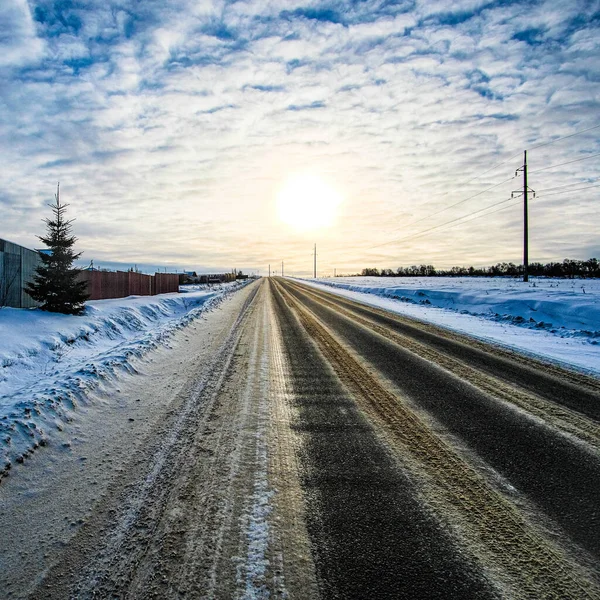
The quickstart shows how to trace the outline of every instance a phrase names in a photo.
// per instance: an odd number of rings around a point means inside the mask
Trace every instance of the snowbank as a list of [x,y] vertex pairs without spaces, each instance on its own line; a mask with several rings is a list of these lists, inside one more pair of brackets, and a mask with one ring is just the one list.
[[4,308],[0,311],[0,478],[13,461],[20,461],[38,446],[46,444],[53,430],[60,429],[71,420],[78,403],[86,403],[88,392],[98,387],[101,382],[113,379],[121,371],[134,372],[131,360],[166,342],[172,333],[197,317],[248,282],[236,282],[217,286],[185,286],[180,293],[87,302],[83,316],[53,314],[35,310]]
[[309,284],[326,289],[362,302],[449,328],[596,374],[600,374],[600,280],[532,278],[528,284],[513,278],[451,278],[447,277],[421,278],[349,277],[303,281]]

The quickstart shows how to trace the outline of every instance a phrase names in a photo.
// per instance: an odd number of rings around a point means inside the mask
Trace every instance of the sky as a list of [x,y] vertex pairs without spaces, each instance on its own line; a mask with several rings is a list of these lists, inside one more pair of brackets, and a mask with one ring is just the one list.
[[[507,0],[412,1],[368,0],[309,1],[71,0],[41,1],[1,0],[0,11],[0,237],[35,248],[58,181],[86,264],[167,269],[268,271],[285,263],[285,274],[310,275],[314,242],[317,246],[319,274],[356,272],[366,266],[389,267],[425,263],[440,267],[522,260],[522,197],[509,200],[512,192],[522,189],[523,150],[528,149],[529,186],[537,193],[530,201],[530,261],[600,257],[600,136],[600,0],[517,1]],[[280,215],[278,200],[292,185],[296,214],[304,212],[301,228]],[[328,196],[296,182],[316,181],[336,199],[332,220],[318,217],[331,209]]]

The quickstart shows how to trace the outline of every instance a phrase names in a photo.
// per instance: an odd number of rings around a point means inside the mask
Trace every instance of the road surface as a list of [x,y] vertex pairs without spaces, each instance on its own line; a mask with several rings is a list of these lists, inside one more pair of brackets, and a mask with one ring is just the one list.
[[288,279],[270,278],[249,285],[196,329],[180,333],[180,340],[121,387],[118,426],[91,416],[81,434],[83,456],[54,460],[51,446],[0,485],[0,588],[5,598],[337,598],[376,599],[600,598],[600,382],[460,335],[354,302]]

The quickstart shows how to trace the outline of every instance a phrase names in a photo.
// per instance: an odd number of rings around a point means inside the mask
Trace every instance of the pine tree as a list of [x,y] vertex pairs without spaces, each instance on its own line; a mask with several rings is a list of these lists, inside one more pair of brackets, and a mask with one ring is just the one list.
[[47,230],[46,236],[38,236],[51,252],[40,254],[42,263],[37,267],[33,282],[26,286],[25,291],[35,300],[42,303],[40,307],[42,310],[67,314],[81,314],[85,307],[84,303],[89,296],[86,291],[87,285],[85,281],[77,281],[78,269],[73,267],[73,262],[82,254],[73,252],[73,247],[77,239],[72,233],[71,220],[65,220],[64,213],[69,205],[60,203],[60,190],[58,185],[54,204],[49,204],[54,214],[53,219],[45,219]]

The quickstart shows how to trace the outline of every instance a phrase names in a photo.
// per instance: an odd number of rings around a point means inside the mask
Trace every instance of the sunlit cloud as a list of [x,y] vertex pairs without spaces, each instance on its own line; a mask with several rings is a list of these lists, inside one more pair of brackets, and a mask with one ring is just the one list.
[[[0,235],[29,246],[39,246],[36,237],[58,179],[71,210],[84,260],[224,268],[261,268],[284,257],[291,271],[310,273],[311,244],[318,242],[323,268],[352,271],[368,265],[391,267],[415,263],[477,264],[520,259],[521,220],[518,205],[466,223],[415,234],[506,199],[522,182],[510,179],[522,162],[522,150],[529,147],[530,186],[539,190],[593,182],[600,178],[600,162],[597,157],[539,171],[600,152],[597,130],[536,149],[538,145],[597,124],[600,105],[599,20],[592,3],[463,1],[449,8],[447,2],[288,2],[260,1],[92,2],[81,5],[59,0],[40,2],[6,0],[0,8],[0,102],[0,157],[3,166]],[[533,259],[598,256],[597,188],[539,198],[531,203],[531,254]],[[344,200],[331,227],[314,231],[282,225],[277,205],[281,186],[298,172],[326,181]],[[445,212],[438,211],[507,179],[505,183]]]

